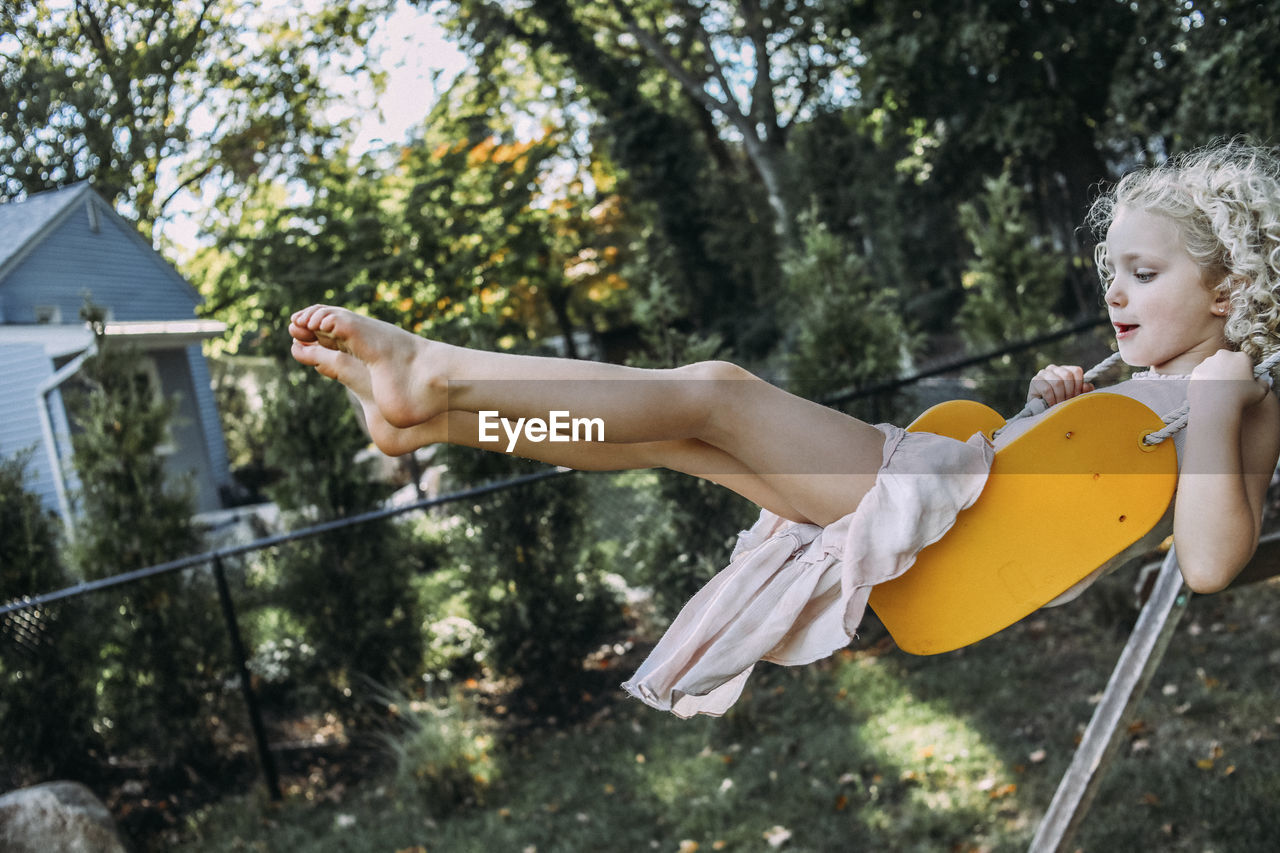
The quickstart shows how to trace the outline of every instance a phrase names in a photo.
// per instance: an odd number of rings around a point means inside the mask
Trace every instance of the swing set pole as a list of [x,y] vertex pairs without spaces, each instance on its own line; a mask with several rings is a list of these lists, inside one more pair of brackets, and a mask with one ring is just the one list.
[[1029,853],[1058,853],[1066,850],[1082,822],[1126,731],[1127,725],[1160,662],[1191,595],[1185,588],[1175,552],[1172,547],[1164,560],[1153,591],[1142,611],[1075,754],[1031,843]]

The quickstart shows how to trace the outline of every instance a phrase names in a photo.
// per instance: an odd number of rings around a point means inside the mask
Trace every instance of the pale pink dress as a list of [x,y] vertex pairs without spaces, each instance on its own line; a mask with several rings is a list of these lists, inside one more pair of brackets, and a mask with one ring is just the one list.
[[[852,513],[825,527],[788,521],[766,510],[749,530],[741,532],[729,564],[688,602],[624,689],[651,706],[685,717],[723,714],[737,700],[757,660],[797,666],[823,658],[848,645],[855,636],[873,586],[901,575],[913,564],[919,551],[941,538],[953,526],[957,514],[974,503],[983,491],[995,451],[1034,425],[1038,418],[1014,422],[993,444],[979,433],[964,442],[927,433],[910,433],[888,423],[875,426],[885,435],[882,463],[875,484]],[[1129,381],[1102,390],[1134,397],[1163,415],[1185,401],[1186,381],[1176,383]],[[1160,541],[1171,526],[1172,513],[1146,536],[1051,604],[1068,601],[1100,576]]]
[[926,433],[910,433],[890,424],[877,426],[885,435],[882,464],[875,483],[854,512],[824,527],[785,520],[765,509],[751,529],[741,533],[729,564],[687,603],[625,689],[649,705],[684,717],[722,714],[737,700],[755,663],[761,659],[787,665],[807,664],[846,646],[856,634],[872,586],[896,577],[910,567],[920,550],[945,535],[959,511],[973,504],[983,489],[994,453],[992,446],[981,434],[963,442]]

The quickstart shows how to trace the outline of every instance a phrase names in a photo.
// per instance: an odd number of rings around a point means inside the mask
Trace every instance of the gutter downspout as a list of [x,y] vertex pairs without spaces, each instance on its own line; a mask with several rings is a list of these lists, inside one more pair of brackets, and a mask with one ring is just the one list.
[[86,360],[97,352],[96,337],[85,350],[43,382],[36,388],[37,407],[45,448],[49,459],[60,513],[70,539],[74,539],[74,526],[71,508],[64,479],[58,445],[49,411],[49,396],[79,371]]

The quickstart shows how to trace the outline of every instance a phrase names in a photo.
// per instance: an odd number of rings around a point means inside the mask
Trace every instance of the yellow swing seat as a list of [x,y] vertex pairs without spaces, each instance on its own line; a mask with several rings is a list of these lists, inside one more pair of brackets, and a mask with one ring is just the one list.
[[[1147,447],[1141,438],[1163,427],[1162,419],[1146,406],[1130,397],[1098,392],[1068,400],[996,453],[988,481],[979,499],[959,516],[944,538],[921,551],[914,565],[902,576],[873,588],[869,603],[901,649],[914,654],[937,654],[971,644],[1011,625],[1053,600],[1149,532],[1167,511],[1177,483],[1177,459],[1172,440]],[[1006,421],[1001,415],[983,404],[962,400],[943,403],[929,409],[907,428],[964,440],[980,430],[989,436]]]

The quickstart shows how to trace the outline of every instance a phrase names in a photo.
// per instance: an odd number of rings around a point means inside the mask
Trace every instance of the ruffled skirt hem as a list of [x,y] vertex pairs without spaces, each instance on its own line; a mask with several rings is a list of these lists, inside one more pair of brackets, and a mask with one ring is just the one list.
[[958,513],[976,501],[985,484],[993,456],[991,444],[979,433],[965,442],[926,433],[908,433],[894,425],[880,424],[885,440],[882,463],[875,482],[855,511],[825,527],[788,521],[765,510],[750,529],[741,533],[728,566],[709,581],[684,607],[632,679],[622,685],[627,692],[655,708],[688,718],[698,714],[721,716],[737,701],[756,662],[763,660],[784,665],[804,665],[831,655],[854,639],[873,586],[899,576],[912,565],[919,551],[946,535]]

